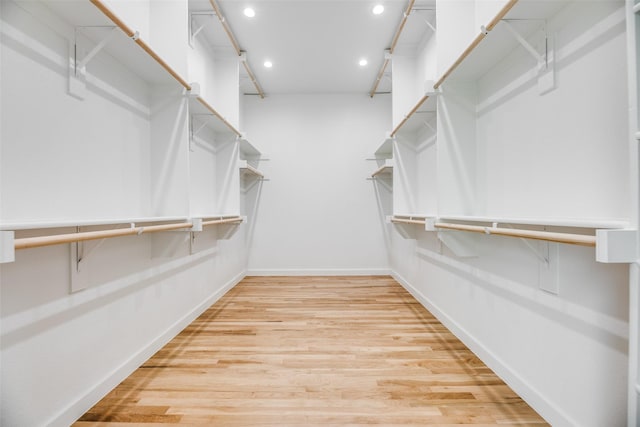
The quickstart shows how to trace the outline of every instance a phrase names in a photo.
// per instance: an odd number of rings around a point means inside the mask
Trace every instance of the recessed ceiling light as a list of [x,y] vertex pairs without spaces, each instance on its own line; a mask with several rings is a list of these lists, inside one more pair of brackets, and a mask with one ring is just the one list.
[[255,16],[255,10],[249,7],[246,7],[243,12],[245,16],[251,18]]
[[381,4],[377,4],[379,5],[374,6],[373,10],[372,10],[375,15],[379,15],[383,13],[384,11],[384,6]]
[[359,65],[363,67],[367,65],[368,63],[368,62],[365,58],[359,60]]
[[268,60],[264,62],[264,67],[268,68],[272,68],[273,64],[271,61]]

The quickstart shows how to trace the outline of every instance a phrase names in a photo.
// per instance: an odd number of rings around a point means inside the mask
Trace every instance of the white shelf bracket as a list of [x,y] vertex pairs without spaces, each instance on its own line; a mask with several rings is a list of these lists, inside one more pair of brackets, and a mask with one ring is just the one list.
[[[539,70],[546,69],[548,65],[547,60],[547,52],[540,54],[515,28],[511,25],[510,20],[503,19],[502,21],[507,29],[525,49],[537,61]],[[544,29],[545,40],[547,39],[546,28],[545,24]]]
[[15,239],[15,235],[14,231],[0,231],[0,263],[9,263],[15,261],[15,247],[14,243]]
[[[506,28],[525,49],[537,62],[538,84],[538,89],[540,96],[555,89],[554,56],[554,40],[548,33],[546,20],[538,19],[503,19],[502,22]],[[511,23],[518,21],[535,21],[541,23],[541,29],[543,36],[543,53],[541,53],[519,33]]]
[[189,13],[189,18],[188,22],[189,30],[189,43],[190,47],[194,48],[193,41],[197,36],[204,28],[206,24],[198,24],[195,17],[198,16],[203,16],[214,17],[216,16],[215,12],[201,11],[194,11]]
[[[549,258],[549,249],[548,242],[541,242],[542,248],[534,246],[530,240],[523,238],[518,238],[536,257],[542,264],[548,265],[550,261]],[[512,225],[508,224],[502,225],[507,228],[515,229]],[[493,228],[497,228],[500,223],[494,222],[492,225]],[[545,247],[544,243],[548,243]]]
[[[91,60],[109,43],[118,31],[117,26],[83,26],[74,28],[74,38],[73,43],[70,47],[69,70],[69,94],[79,99],[84,99],[86,94],[86,67]],[[79,33],[84,29],[90,28],[101,28],[110,30],[93,48],[80,59]]]
[[86,65],[104,48],[115,35],[117,32],[117,27],[112,26],[110,32],[104,37],[98,43],[91,51],[84,56],[84,58],[78,61],[78,55],[77,48],[78,44],[77,39],[77,33],[79,28],[87,28],[85,27],[80,27],[76,28],[76,37],[75,44],[76,48],[75,53],[75,68],[76,76],[79,72],[85,74],[86,72]]
[[[70,243],[70,259],[71,263],[70,268],[70,291],[73,293],[86,289],[89,285],[89,277],[86,265],[86,261],[93,252],[103,245],[106,239],[100,239],[100,240]],[[81,232],[81,227],[76,227],[76,232]]]

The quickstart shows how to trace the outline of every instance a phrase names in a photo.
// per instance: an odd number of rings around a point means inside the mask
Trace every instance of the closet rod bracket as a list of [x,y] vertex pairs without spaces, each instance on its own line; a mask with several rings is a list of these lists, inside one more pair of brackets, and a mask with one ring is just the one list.
[[198,25],[196,20],[196,16],[207,16],[212,18],[216,16],[215,12],[201,11],[194,11],[189,13],[188,27],[189,33],[189,46],[194,49],[193,41],[197,36],[204,28],[206,24],[202,24]]
[[10,263],[15,261],[15,246],[14,242],[15,240],[15,231],[0,231],[0,263]]
[[640,232],[636,229],[598,229],[596,232],[596,261],[603,263],[632,263],[640,260]]
[[[105,26],[83,26],[75,27],[73,43],[70,47],[71,52],[69,60],[69,94],[79,99],[84,99],[86,92],[86,68],[90,61],[99,53],[100,53],[113,38],[118,31],[118,27],[109,25]],[[79,39],[79,33],[86,29],[109,29],[108,33],[104,34],[100,39],[96,45],[80,58],[81,54],[85,49],[80,46]]]
[[[115,26],[84,26],[82,27],[76,27],[74,34],[74,70],[76,75],[79,73],[86,74],[86,66],[109,42],[116,34],[118,28]],[[78,58],[78,32],[86,28],[108,28],[110,30],[80,61]]]
[[[527,20],[520,19],[516,20],[508,19],[503,19],[502,22],[506,28],[525,49],[537,62],[539,71],[547,70],[548,64],[548,44],[547,42],[548,38],[547,34],[546,21],[537,19],[525,19]],[[515,21],[541,21],[543,24],[543,32],[545,43],[545,52],[542,54],[517,31],[511,23]]]

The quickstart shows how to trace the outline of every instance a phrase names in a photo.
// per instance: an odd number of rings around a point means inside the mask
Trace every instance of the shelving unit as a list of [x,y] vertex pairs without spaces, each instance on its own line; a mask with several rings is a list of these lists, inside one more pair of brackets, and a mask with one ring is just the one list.
[[[385,157],[393,158],[393,213],[399,218],[413,215],[473,222],[497,218],[491,222],[600,229],[622,229],[632,224],[627,189],[618,183],[628,182],[628,172],[624,166],[596,172],[586,164],[600,164],[600,157],[606,157],[608,165],[624,164],[629,154],[625,144],[610,144],[612,140],[623,140],[625,110],[622,104],[615,106],[620,123],[605,135],[589,131],[589,122],[596,123],[600,108],[595,105],[583,105],[573,121],[563,123],[545,111],[545,102],[559,103],[579,96],[574,92],[585,83],[557,85],[555,67],[577,60],[578,53],[607,35],[622,20],[614,4],[587,5],[569,1],[555,2],[505,0],[501,2],[453,5],[437,1],[438,41],[434,54],[428,42],[413,58],[401,57],[394,65],[394,96],[403,98],[393,102],[394,128],[384,146]],[[567,45],[557,45],[552,35],[564,31],[574,34],[586,30],[569,18],[577,13],[585,14],[593,29]],[[438,62],[440,76],[423,76],[415,67],[419,57]],[[611,89],[618,94],[624,91],[623,84],[611,67],[608,75],[590,76],[591,80],[616,81]],[[587,138],[595,151],[588,153],[589,161],[577,163],[573,157],[584,145]],[[398,114],[396,106],[406,105],[413,96],[419,99],[405,114]],[[525,91],[526,102],[509,105],[512,95]],[[420,83],[433,77],[433,88],[420,95]],[[498,121],[498,117],[528,117],[536,114],[537,120]],[[550,185],[557,176],[567,177],[567,166],[573,178]],[[619,99],[607,94],[602,88],[602,99]],[[393,146],[392,155],[388,157],[388,146]]]
[[[241,197],[238,161],[242,159],[260,160],[260,151],[243,138],[239,129],[238,59],[220,55],[219,61],[201,68],[198,57],[212,57],[207,44],[196,44],[190,49],[188,41],[189,6],[178,2],[149,4],[148,8],[130,8],[124,3],[106,4],[99,0],[6,3],[3,10],[18,27],[7,26],[7,36],[33,55],[42,58],[41,65],[31,64],[3,75],[11,88],[3,99],[22,100],[5,109],[8,136],[3,143],[0,229],[6,233],[22,230],[168,222],[207,218],[227,219],[240,217]],[[68,67],[67,75],[58,81],[38,81],[38,66]],[[42,127],[27,129],[12,128],[11,115],[22,116],[27,114],[42,119]],[[61,107],[55,112],[28,102],[30,92],[42,99],[50,98]],[[78,127],[77,122],[87,122],[94,111],[103,111],[103,119],[94,126]],[[10,83],[32,75],[35,84],[28,87]],[[33,160],[19,168],[14,160],[25,156]],[[32,145],[37,141],[48,141],[36,151]],[[62,79],[66,80],[67,92],[60,91]],[[28,193],[22,191],[25,182],[31,187]],[[37,177],[50,178],[42,182],[33,182]]]

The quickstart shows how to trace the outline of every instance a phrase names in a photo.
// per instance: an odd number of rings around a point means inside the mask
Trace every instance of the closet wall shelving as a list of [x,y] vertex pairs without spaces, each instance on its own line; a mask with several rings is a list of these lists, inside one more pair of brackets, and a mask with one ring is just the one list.
[[[3,6],[12,19],[25,24],[19,28],[7,27],[7,35],[47,66],[47,61],[68,65],[68,85],[66,93],[57,84],[37,85],[26,90],[43,91],[39,96],[55,98],[60,106],[60,112],[42,108],[28,113],[42,119],[47,138],[38,129],[14,130],[10,116],[27,114],[28,104],[16,103],[6,115],[6,137],[3,141],[1,222],[2,262],[14,261],[14,250],[59,243],[172,230],[199,231],[206,226],[243,222],[240,212],[240,177],[250,160],[252,172],[264,177],[257,167],[262,153],[239,132],[239,59],[212,54],[207,41],[202,40],[189,47],[189,5],[185,2],[109,3],[98,0],[79,1],[8,2]],[[74,227],[76,232],[32,238],[15,238],[15,231]],[[18,168],[16,158],[33,159],[26,167]],[[16,76],[6,75],[7,87]],[[94,118],[105,110],[98,123]],[[52,178],[39,184],[35,181]],[[40,145],[36,153],[31,148]]]
[[[626,169],[606,171],[594,177],[592,168],[579,166],[573,157],[582,150],[581,138],[594,139],[585,123],[563,123],[544,113],[546,102],[560,103],[566,97],[575,96],[572,85],[559,86],[555,80],[555,68],[559,62],[573,60],[580,50],[598,42],[617,21],[615,6],[592,5],[585,11],[585,5],[574,1],[548,2],[506,0],[502,2],[436,3],[438,38],[435,53],[428,51],[430,44],[422,41],[413,61],[393,56],[393,98],[393,131],[376,152],[376,158],[393,158],[393,222],[423,225],[431,231],[447,228],[496,234],[494,224],[508,224],[510,229],[523,229],[523,234],[543,228],[559,234],[557,241],[566,241],[564,234],[575,235],[576,241],[595,245],[595,234],[600,235],[598,261],[614,262],[615,246],[627,247],[632,223],[627,188],[629,173]],[[553,35],[567,26],[569,15],[580,12],[593,21],[596,31],[557,49]],[[543,118],[528,121],[514,116],[521,112],[505,111],[513,94],[528,90],[527,108],[539,108]],[[599,164],[598,156],[626,158],[628,152],[621,140],[616,143],[595,142],[596,151],[589,154],[589,161]],[[425,74],[424,59],[437,62],[438,76]],[[550,185],[568,174],[572,175],[570,182]],[[506,124],[498,121],[499,114],[515,122]],[[585,118],[599,109],[594,108],[584,110]],[[517,231],[503,234],[522,237]],[[409,108],[411,96],[418,101]],[[609,138],[621,134],[618,128]],[[390,143],[394,148],[388,157]]]

